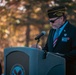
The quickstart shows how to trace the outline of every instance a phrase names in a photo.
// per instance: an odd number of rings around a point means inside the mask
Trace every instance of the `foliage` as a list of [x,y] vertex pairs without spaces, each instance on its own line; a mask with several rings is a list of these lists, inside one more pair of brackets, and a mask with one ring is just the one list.
[[[37,34],[43,30],[45,30],[47,32],[49,28],[49,25],[47,24],[49,24],[47,16],[47,12],[46,12],[49,7],[51,6],[62,5],[60,4],[67,6],[68,10],[67,9],[67,14],[69,14],[71,15],[68,15],[68,19],[74,24],[75,24],[76,18],[76,9],[75,4],[76,6],[76,1],[72,0],[54,0],[56,1],[50,0],[37,0],[39,1],[35,0],[5,0],[6,2],[5,6],[0,6],[0,41],[4,41],[9,43],[6,43],[9,45],[5,45],[5,47],[8,46],[6,47],[11,46],[30,46],[30,41],[31,43],[31,44],[37,42],[33,40],[35,39],[34,38],[36,35]],[[36,29],[39,31],[34,31],[36,32],[32,34],[32,32]],[[2,46],[3,45],[5,44],[3,43],[1,43],[1,48]]]

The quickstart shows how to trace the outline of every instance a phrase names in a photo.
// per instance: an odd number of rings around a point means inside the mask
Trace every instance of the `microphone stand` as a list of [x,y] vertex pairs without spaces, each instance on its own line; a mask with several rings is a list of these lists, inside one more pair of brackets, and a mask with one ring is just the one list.
[[46,59],[47,52],[48,51],[44,50],[43,59]]
[[[43,59],[46,59],[47,52],[48,51],[44,50]],[[37,49],[38,44],[40,41],[40,39],[37,39],[36,47]]]
[[40,41],[40,39],[37,39],[36,47],[37,49],[38,44]]

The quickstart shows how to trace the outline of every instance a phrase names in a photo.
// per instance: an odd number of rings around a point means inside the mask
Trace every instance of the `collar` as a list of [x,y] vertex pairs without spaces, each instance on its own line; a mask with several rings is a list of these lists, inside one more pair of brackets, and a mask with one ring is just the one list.
[[66,21],[61,27],[56,30],[59,30],[59,36],[63,30],[68,23],[68,21]]

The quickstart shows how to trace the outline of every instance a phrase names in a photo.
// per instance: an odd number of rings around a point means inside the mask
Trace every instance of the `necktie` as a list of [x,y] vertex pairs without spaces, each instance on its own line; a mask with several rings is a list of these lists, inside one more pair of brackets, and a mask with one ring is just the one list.
[[55,32],[53,39],[53,47],[55,47],[57,41],[59,36],[59,30],[58,28]]

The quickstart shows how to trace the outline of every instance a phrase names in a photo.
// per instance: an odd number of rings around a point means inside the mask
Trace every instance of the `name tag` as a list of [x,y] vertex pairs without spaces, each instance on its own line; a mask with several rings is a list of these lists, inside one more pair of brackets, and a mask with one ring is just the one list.
[[65,42],[66,42],[71,38],[67,37],[62,37],[62,41]]

